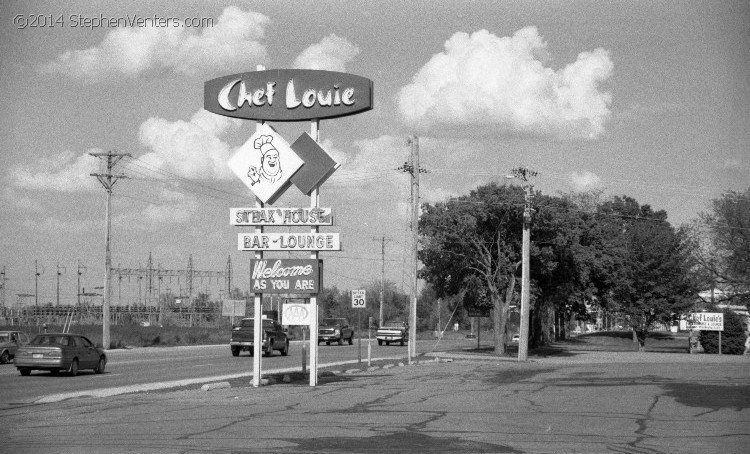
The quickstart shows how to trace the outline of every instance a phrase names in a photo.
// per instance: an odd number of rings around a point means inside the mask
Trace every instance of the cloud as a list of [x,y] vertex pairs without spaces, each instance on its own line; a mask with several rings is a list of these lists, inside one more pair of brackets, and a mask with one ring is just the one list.
[[386,200],[405,200],[409,194],[409,186],[406,174],[397,170],[408,158],[408,148],[403,137],[397,137],[384,135],[375,139],[367,139],[354,142],[353,146],[357,151],[344,154],[337,151],[332,152],[324,141],[323,145],[342,166],[333,174],[326,184],[338,188],[345,188],[349,197],[360,198],[365,196],[369,199],[376,199],[382,202]]
[[324,70],[346,72],[346,64],[356,57],[360,52],[359,48],[354,45],[344,38],[338,37],[335,33],[323,38],[319,43],[311,45],[298,56],[293,63],[293,67],[297,69],[305,69]]
[[588,171],[581,173],[574,172],[571,176],[571,183],[576,191],[585,191],[599,186],[601,181],[600,177],[593,173]]
[[[163,188],[158,196],[165,202],[162,204],[149,203],[147,207],[137,216],[141,222],[144,218],[151,226],[169,224],[180,224],[190,220],[199,210],[198,201],[193,197],[174,190]],[[134,225],[140,225],[138,222]]]
[[260,42],[271,19],[264,15],[230,6],[224,9],[213,27],[206,27],[199,33],[188,27],[120,27],[108,33],[98,46],[82,50],[68,50],[56,59],[42,66],[42,72],[61,74],[88,82],[94,82],[121,75],[133,78],[141,75],[167,72],[182,75],[201,75],[223,71],[247,69],[251,62],[263,62],[266,58],[266,47]]
[[12,186],[20,189],[65,192],[93,191],[101,188],[100,183],[90,174],[99,172],[100,162],[98,158],[90,155],[89,152],[101,152],[101,150],[91,149],[87,153],[77,156],[71,151],[64,151],[50,157],[40,158],[32,165],[18,165],[9,170],[9,179]]
[[406,125],[423,131],[445,129],[458,132],[471,128],[481,128],[504,134],[517,134],[561,138],[596,138],[604,132],[604,124],[610,116],[611,94],[599,90],[599,84],[610,78],[613,68],[608,51],[598,48],[590,52],[581,52],[575,61],[557,71],[545,65],[549,58],[545,43],[535,27],[525,27],[509,37],[499,37],[485,30],[478,31],[472,34],[456,33],[445,43],[445,51],[434,55],[415,75],[412,83],[402,88],[397,95],[398,109]]
[[139,141],[153,151],[137,158],[146,163],[149,170],[155,168],[186,178],[203,179],[232,179],[232,173],[227,164],[233,149],[219,137],[242,124],[242,120],[226,118],[201,109],[188,121],[179,120],[172,122],[162,118],[152,117],[142,123],[139,129]]

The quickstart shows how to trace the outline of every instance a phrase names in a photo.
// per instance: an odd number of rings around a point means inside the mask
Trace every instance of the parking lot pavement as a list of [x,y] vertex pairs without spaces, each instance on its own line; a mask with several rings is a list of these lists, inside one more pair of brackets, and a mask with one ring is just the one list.
[[6,452],[275,452],[377,453],[405,452],[538,453],[742,453],[750,443],[750,357],[640,353],[613,354],[584,352],[520,362],[458,352],[440,355],[442,359],[421,357],[412,365],[389,361],[371,369],[323,370],[317,387],[308,387],[305,376],[269,376],[269,385],[253,389],[248,379],[238,379],[220,387],[191,387],[171,391],[140,393],[95,399],[80,399],[22,407],[0,412]]

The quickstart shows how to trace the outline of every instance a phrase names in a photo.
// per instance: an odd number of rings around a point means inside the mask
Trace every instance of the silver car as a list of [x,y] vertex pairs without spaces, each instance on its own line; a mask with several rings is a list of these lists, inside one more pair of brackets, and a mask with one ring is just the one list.
[[90,369],[99,374],[103,373],[106,366],[107,358],[102,348],[95,345],[87,338],[81,335],[65,333],[47,333],[37,335],[29,344],[18,349],[14,359],[15,366],[23,376],[29,376],[32,370],[46,370],[54,374],[64,371],[75,377],[80,369]]

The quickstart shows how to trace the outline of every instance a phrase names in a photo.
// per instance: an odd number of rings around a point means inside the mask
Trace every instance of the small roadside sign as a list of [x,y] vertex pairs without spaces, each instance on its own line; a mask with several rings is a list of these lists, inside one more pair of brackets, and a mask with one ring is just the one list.
[[366,292],[363,288],[358,290],[352,290],[352,308],[366,308]]
[[688,322],[691,329],[706,331],[723,331],[724,327],[723,318],[723,313],[717,313],[699,312],[690,314]]

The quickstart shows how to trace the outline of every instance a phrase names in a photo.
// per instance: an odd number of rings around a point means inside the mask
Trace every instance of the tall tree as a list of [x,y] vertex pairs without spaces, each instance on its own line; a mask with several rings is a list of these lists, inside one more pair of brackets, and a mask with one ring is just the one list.
[[699,221],[693,224],[693,237],[697,244],[696,257],[699,261],[701,274],[706,282],[711,288],[718,286],[725,290],[722,299],[733,304],[746,304],[750,309],[750,187],[743,193],[728,191],[712,203],[713,213],[702,213]]
[[532,224],[532,276],[534,280],[534,310],[532,320],[532,345],[546,344],[555,339],[566,338],[566,323],[573,314],[585,319],[587,312],[587,304],[592,302],[596,293],[596,289],[592,280],[593,269],[600,265],[602,246],[591,234],[596,230],[592,228],[595,221],[594,215],[586,207],[582,207],[571,197],[540,196],[537,201],[537,213]]
[[688,311],[694,303],[698,287],[690,272],[693,263],[686,236],[682,230],[676,230],[666,221],[667,215],[665,211],[653,211],[649,205],[639,205],[634,199],[627,197],[616,197],[600,206],[601,226],[611,239],[609,271],[605,283],[607,291],[602,297],[603,301],[610,309],[623,314],[636,335],[640,351],[644,350],[648,333],[655,322],[671,323],[675,317]]
[[492,183],[473,190],[470,194],[434,204],[424,204],[419,222],[420,244],[419,258],[423,265],[419,276],[433,285],[438,297],[462,294],[468,290],[481,297],[474,299],[479,306],[489,305],[493,309],[494,341],[496,354],[504,354],[506,350],[506,326],[508,319],[510,304],[514,295],[517,271],[520,267],[522,218],[524,202],[524,191],[518,187],[502,186]]

